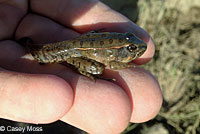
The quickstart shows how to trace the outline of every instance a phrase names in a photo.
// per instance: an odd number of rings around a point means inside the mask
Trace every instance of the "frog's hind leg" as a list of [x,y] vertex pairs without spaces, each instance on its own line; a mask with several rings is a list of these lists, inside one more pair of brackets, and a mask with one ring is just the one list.
[[78,69],[79,73],[90,78],[91,80],[96,81],[96,79],[100,79],[113,82],[114,81],[116,81],[116,79],[112,78],[114,79],[109,78],[105,78],[99,75],[93,75],[80,69]]
[[78,72],[83,75],[89,77],[91,80],[96,81],[96,77],[93,75],[87,72],[80,69],[78,69]]
[[93,80],[95,80],[95,76],[94,75],[102,74],[102,73],[104,69],[104,68],[103,64],[100,63],[96,61],[89,59],[87,59],[76,57],[72,58],[70,58],[66,60],[67,62],[68,63],[72,65],[76,68],[78,69],[79,73],[88,77]]

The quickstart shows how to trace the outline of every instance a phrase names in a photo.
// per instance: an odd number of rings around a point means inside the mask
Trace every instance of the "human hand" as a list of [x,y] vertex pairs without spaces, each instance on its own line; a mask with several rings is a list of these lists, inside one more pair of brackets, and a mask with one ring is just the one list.
[[[153,42],[148,34],[125,17],[114,11],[102,3],[95,0],[32,0],[28,1],[24,0],[19,1],[12,0],[0,2],[0,9],[0,72],[0,117],[16,121],[34,123],[49,123],[60,119],[65,122],[73,125],[90,133],[120,133],[126,127],[129,122],[144,122],[154,117],[158,112],[162,103],[162,97],[159,85],[152,75],[140,68],[132,68],[115,71],[106,70],[105,75],[118,80],[114,83],[103,80],[98,80],[94,82],[89,79],[74,72],[60,64],[45,65],[41,66],[36,61],[32,61],[22,58],[25,54],[25,49],[15,41],[23,37],[30,37],[35,43],[47,43],[70,39],[78,36],[82,33],[93,30],[103,28],[107,31],[124,32],[131,32],[135,34],[146,42],[148,46],[146,52],[139,58],[133,61],[135,64],[144,64],[150,60],[154,54],[154,46]],[[30,2],[30,10],[27,3]]]

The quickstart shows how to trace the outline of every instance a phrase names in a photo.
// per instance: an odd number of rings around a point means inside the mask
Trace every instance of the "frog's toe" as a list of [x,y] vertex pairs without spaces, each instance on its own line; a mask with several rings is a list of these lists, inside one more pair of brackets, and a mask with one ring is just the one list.
[[79,73],[90,78],[91,80],[95,82],[96,80],[96,79],[93,75],[89,73],[79,69],[79,71],[78,69]]
[[103,77],[100,75],[95,75],[95,79],[96,78],[108,81],[113,82],[117,81],[116,80],[115,78],[107,78]]

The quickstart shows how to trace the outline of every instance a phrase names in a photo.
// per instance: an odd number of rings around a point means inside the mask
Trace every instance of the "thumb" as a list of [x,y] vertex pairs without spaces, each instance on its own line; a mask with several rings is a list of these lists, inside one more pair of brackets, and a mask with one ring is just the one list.
[[7,71],[1,68],[0,69],[0,118],[10,119],[11,120],[30,123],[47,123],[55,121],[59,119],[68,112],[71,107],[73,99],[73,93],[71,87],[62,79],[58,77],[52,75],[36,74],[29,74],[13,72]]

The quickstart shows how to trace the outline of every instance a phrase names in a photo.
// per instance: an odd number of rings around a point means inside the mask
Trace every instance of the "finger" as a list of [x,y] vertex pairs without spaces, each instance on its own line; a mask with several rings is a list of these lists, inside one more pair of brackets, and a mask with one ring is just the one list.
[[[62,121],[67,122],[84,130],[90,133],[119,133],[125,128],[122,120],[129,115],[124,116],[121,111],[122,110],[127,109],[127,104],[123,102],[118,98],[124,98],[121,96],[114,96],[117,94],[114,92],[120,93],[117,88],[111,90],[107,90],[108,86],[104,84],[100,86],[96,84],[94,89],[88,88],[89,89],[81,88],[80,90],[78,85],[77,87],[74,104],[72,108],[62,119]],[[129,69],[121,70],[117,73],[118,72],[107,74],[108,78],[116,78],[116,84],[125,90],[131,100],[132,110],[132,115],[130,121],[135,123],[139,123],[147,121],[153,118],[159,111],[161,107],[162,103],[162,96],[159,85],[152,75],[145,71],[136,67],[135,69]],[[117,119],[119,124],[114,124],[110,125],[109,122],[112,121],[116,121]],[[97,87],[102,87],[101,89],[95,88]],[[80,87],[84,87],[84,86],[80,84]],[[99,99],[102,95],[103,99]],[[88,87],[91,87],[88,83]],[[113,110],[110,111],[111,107]],[[119,103],[119,105],[115,105]]]
[[132,103],[133,107],[131,119],[131,122],[138,123],[144,122],[149,120],[156,116],[160,109],[162,104],[162,95],[160,87],[157,81],[151,74],[144,70],[136,67],[137,68],[125,69],[117,71],[117,73],[114,71],[110,71],[104,76],[109,78],[114,77],[116,80],[115,84],[119,85],[119,86],[125,90],[129,97]]
[[76,84],[75,97],[74,104],[72,108],[61,120],[77,127],[90,133],[119,133],[123,131],[126,127],[128,124],[130,120],[131,110],[131,105],[129,99],[127,95],[122,89],[117,86],[106,81],[101,80],[97,80],[97,82],[95,83],[90,81],[82,80],[82,79]]
[[49,123],[57,120],[61,118],[70,108],[72,104],[73,100],[73,94],[72,90],[68,84],[62,79],[51,75],[39,75],[20,73],[8,71],[4,69],[0,68],[0,117],[3,118],[12,120],[17,121],[31,123]]
[[98,1],[94,0],[81,1],[81,0],[72,1],[68,0],[64,1],[62,0],[52,1],[52,0],[47,2],[47,0],[33,0],[35,1],[31,1],[31,6],[33,11],[37,12],[53,19],[59,22],[80,32],[84,32],[97,29],[104,28],[108,31],[125,32],[131,32],[135,34],[147,43],[147,49],[146,51],[141,57],[134,61],[135,64],[143,64],[147,62],[153,57],[155,49],[154,43],[148,33],[146,32],[141,28],[136,25],[124,16],[113,10],[104,4]]
[[38,15],[30,14],[29,14],[22,20],[16,31],[15,37],[16,39],[17,40],[23,37],[30,37],[36,44],[39,43],[49,43],[56,42],[73,38],[79,36],[79,32],[78,34],[76,31],[63,27],[65,26],[60,25],[53,21],[49,19]]
[[79,18],[86,13],[94,6],[97,4],[95,3],[100,3],[96,0],[84,0],[86,1],[78,0],[73,0],[75,1],[69,0],[56,0],[58,1],[50,0],[32,0],[30,4],[33,12],[36,12],[59,22],[65,25],[71,27],[73,22],[77,19]]
[[12,38],[18,24],[22,18],[25,14],[27,9],[27,1],[25,0],[18,1],[14,0],[5,1],[5,0],[0,2],[0,30],[0,40],[11,38]]

